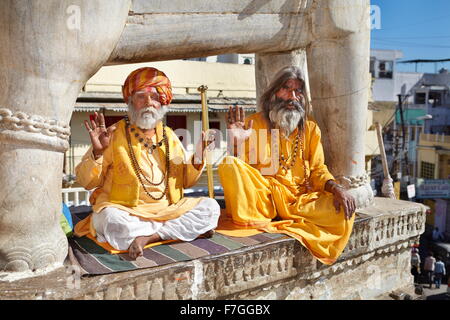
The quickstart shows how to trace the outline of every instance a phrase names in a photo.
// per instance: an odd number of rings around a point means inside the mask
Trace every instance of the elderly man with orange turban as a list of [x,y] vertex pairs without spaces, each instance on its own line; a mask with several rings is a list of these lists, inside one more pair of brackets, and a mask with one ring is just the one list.
[[183,189],[190,187],[196,183],[200,176],[204,167],[203,155],[206,146],[202,132],[202,140],[197,144],[196,151],[192,157],[188,158],[185,150],[179,139],[169,127],[163,125],[162,120],[172,99],[171,83],[164,73],[154,68],[145,67],[135,70],[127,78],[122,89],[124,99],[128,106],[128,117],[106,129],[103,114],[95,115],[95,119],[84,123],[91,139],[92,145],[76,168],[77,181],[88,190],[95,189],[90,200],[93,206],[93,213],[75,226],[75,235],[82,236],[86,235],[111,252],[128,251],[131,258],[135,259],[142,255],[145,246],[168,240],[190,241],[200,236],[210,236],[216,227],[220,213],[220,207],[215,200],[208,198],[195,198],[183,197]]

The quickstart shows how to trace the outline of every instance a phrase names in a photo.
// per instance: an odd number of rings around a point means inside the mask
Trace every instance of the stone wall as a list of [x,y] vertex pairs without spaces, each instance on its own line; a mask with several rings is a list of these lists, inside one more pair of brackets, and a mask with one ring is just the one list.
[[416,203],[375,197],[375,205],[363,209],[359,209],[353,232],[347,247],[336,263],[330,266],[323,265],[311,256],[307,249],[291,238],[276,240],[270,243],[253,246],[220,255],[210,256],[187,262],[183,262],[159,267],[78,279],[71,274],[72,269],[66,268],[45,276],[12,282],[0,282],[0,298],[45,299],[111,299],[115,300],[134,299],[174,299],[178,300],[197,299],[376,299],[398,289],[413,291],[413,279],[410,273],[410,247],[424,231],[425,221],[425,207]]

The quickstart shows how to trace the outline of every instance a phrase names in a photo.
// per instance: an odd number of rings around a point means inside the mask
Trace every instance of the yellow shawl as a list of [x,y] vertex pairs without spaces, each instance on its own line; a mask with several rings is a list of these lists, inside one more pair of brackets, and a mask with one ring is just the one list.
[[[129,154],[129,148],[126,136],[126,125],[125,120],[120,120],[114,133],[113,142],[113,182],[110,195],[110,202],[130,207],[137,206],[139,197],[139,181],[133,169]],[[179,146],[173,138],[173,135],[168,132],[171,128],[165,127],[166,135],[168,140],[170,157],[168,189],[168,197],[171,204],[176,203],[183,197],[183,179],[176,179],[183,167],[183,153]],[[130,135],[132,148],[139,164],[142,146],[134,135]],[[163,137],[163,126],[160,121],[156,128],[156,141],[161,141]],[[166,148],[164,143],[158,150],[161,159],[166,159]],[[165,161],[162,161],[163,171],[167,170]]]

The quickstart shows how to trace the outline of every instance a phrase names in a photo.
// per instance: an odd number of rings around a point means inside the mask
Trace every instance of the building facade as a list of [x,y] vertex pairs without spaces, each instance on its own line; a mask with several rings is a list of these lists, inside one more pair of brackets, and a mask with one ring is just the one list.
[[[216,133],[216,144],[212,156],[213,167],[215,172],[218,165],[226,154],[226,113],[229,107],[235,105],[243,106],[247,115],[257,111],[255,76],[254,55],[250,54],[228,54],[216,56],[181,60],[111,66],[102,67],[87,83],[80,93],[75,106],[70,125],[71,129],[70,148],[66,153],[64,166],[66,186],[76,186],[75,179],[75,168],[90,146],[90,139],[84,125],[84,121],[92,118],[95,112],[104,113],[107,127],[126,116],[127,107],[122,98],[121,88],[125,79],[131,71],[144,66],[152,66],[164,71],[171,81],[173,89],[174,97],[165,118],[166,125],[170,126],[175,131],[182,141],[188,153],[192,153],[196,144],[200,137],[201,127],[201,101],[198,87],[205,84],[208,88],[207,95],[209,114],[209,127]],[[366,158],[366,170],[370,170],[370,159],[379,153],[375,130],[368,130],[372,123],[372,114],[369,110],[366,126],[367,130],[365,150]],[[203,190],[206,186],[206,177],[202,177],[195,189]],[[215,186],[220,182],[215,173]]]

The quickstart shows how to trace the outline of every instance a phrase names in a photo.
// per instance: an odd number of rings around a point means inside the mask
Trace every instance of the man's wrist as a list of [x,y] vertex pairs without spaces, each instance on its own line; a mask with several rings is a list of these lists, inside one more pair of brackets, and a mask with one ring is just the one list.
[[93,156],[95,160],[100,159],[98,158],[102,157],[103,153],[102,151],[97,151],[93,150]]
[[330,192],[331,193],[335,194],[336,192],[343,191],[346,189],[341,185],[332,180],[328,180],[326,184],[326,191]]
[[239,157],[241,152],[243,151],[242,148],[242,143],[243,145],[244,141],[236,141],[233,143],[229,143],[227,144],[227,148],[228,154],[234,157]]
[[201,169],[203,166],[203,161],[204,157],[201,157],[201,158],[196,155],[193,155],[191,163],[194,167],[197,170]]

